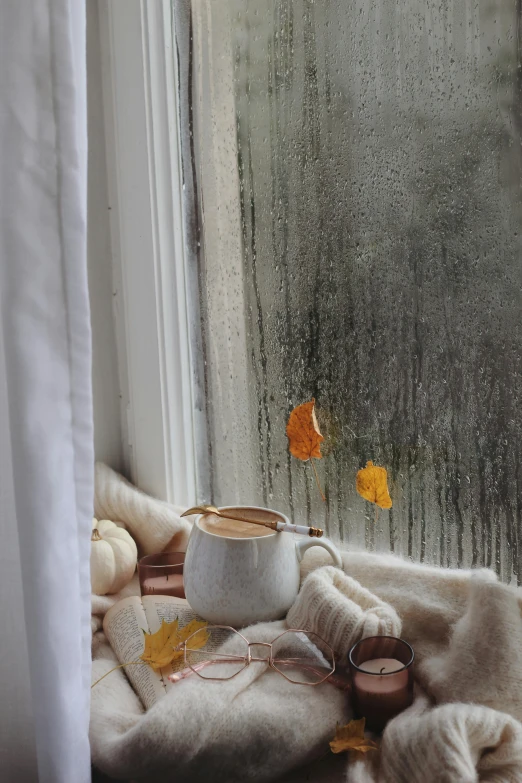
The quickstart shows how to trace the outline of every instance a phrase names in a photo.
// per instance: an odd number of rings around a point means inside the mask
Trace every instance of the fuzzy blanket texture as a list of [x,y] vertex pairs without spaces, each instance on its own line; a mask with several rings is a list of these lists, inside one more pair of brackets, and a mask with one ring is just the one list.
[[[342,660],[351,644],[378,631],[401,635],[415,650],[416,699],[413,706],[389,723],[380,740],[380,752],[367,754],[364,760],[351,760],[345,755],[333,756],[327,747],[338,723],[346,723],[352,716],[348,694],[327,683],[315,688],[291,684],[263,664],[253,664],[229,682],[205,682],[195,676],[182,681],[146,713],[121,669],[114,672],[93,689],[90,732],[93,763],[112,778],[152,783],[212,781],[219,783],[278,781],[288,783],[470,783],[522,783],[522,647],[521,590],[499,583],[490,570],[458,571],[413,564],[392,556],[343,551],[343,571],[325,565],[330,558],[317,547],[307,552],[302,565],[303,587],[286,621],[322,634]],[[120,596],[93,597],[93,681],[118,663],[101,630],[102,616],[117,599],[138,590],[135,581]],[[251,641],[271,641],[285,626],[285,621],[253,625],[244,632]],[[142,505],[147,499],[125,482],[125,503],[132,503],[133,491]],[[110,484],[121,480],[104,471],[104,493],[111,498]],[[172,526],[165,529],[165,503],[162,507],[162,538],[168,546]],[[154,527],[154,513],[145,512],[143,526]],[[150,530],[140,533],[142,541],[155,538]],[[139,514],[133,514],[133,533],[140,525]],[[114,508],[106,498],[104,509]],[[187,532],[183,526],[172,535]],[[124,512],[117,517],[126,524]]]
[[185,551],[192,524],[186,519],[180,517],[181,509],[153,498],[138,490],[122,476],[103,463],[97,462],[95,466],[95,485],[94,514],[97,519],[105,519],[123,523],[137,543],[140,556],[166,551]]

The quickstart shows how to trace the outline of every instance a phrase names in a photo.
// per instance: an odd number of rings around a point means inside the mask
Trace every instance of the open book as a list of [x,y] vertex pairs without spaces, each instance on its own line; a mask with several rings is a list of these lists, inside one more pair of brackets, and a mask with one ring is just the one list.
[[[103,629],[120,663],[138,661],[144,649],[144,631],[154,633],[160,629],[162,621],[171,622],[178,618],[180,627],[184,627],[193,619],[201,619],[194,613],[185,599],[159,595],[142,596],[134,596],[121,600],[106,613],[103,623]],[[161,670],[155,671],[147,664],[126,666],[124,670],[145,708],[148,709],[160,699],[171,688],[177,686],[166,679],[169,675],[186,667],[182,657]]]

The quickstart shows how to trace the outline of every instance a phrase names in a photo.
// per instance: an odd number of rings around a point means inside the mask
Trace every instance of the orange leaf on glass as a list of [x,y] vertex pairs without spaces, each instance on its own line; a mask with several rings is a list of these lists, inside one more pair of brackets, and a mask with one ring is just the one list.
[[325,501],[325,497],[321,488],[318,475],[312,458],[321,459],[321,442],[325,439],[320,432],[314,409],[316,400],[312,399],[311,401],[300,405],[293,409],[289,417],[286,429],[286,433],[289,440],[289,449],[291,454],[298,459],[304,461],[309,461],[313,469],[317,485],[323,501]]
[[368,461],[365,468],[358,471],[356,478],[356,488],[358,493],[365,499],[375,504],[383,509],[388,509],[392,507],[392,501],[388,491],[387,480],[387,472],[385,468],[374,465],[372,461]]
[[300,405],[293,409],[288,420],[286,431],[287,436],[289,440],[289,449],[291,454],[298,459],[306,461],[312,458],[321,459],[322,457],[320,446],[324,439],[319,429],[314,409],[316,400],[312,399],[311,401]]

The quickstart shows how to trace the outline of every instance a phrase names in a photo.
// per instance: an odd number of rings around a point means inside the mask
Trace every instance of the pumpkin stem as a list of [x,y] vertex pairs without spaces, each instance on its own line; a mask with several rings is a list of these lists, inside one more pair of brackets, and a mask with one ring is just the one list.
[[95,528],[92,530],[91,541],[98,541],[102,540],[102,537],[101,537],[97,528]]

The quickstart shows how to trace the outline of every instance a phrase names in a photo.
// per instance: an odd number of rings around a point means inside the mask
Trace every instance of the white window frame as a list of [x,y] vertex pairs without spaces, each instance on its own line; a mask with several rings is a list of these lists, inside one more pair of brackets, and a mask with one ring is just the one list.
[[180,138],[178,123],[176,54],[173,50],[173,20],[169,0],[98,0],[99,4],[110,220],[114,277],[114,305],[122,403],[123,432],[129,448],[125,449],[127,466],[133,482],[143,490],[165,500],[184,506],[196,501],[196,464],[190,352],[182,223],[182,184]]

